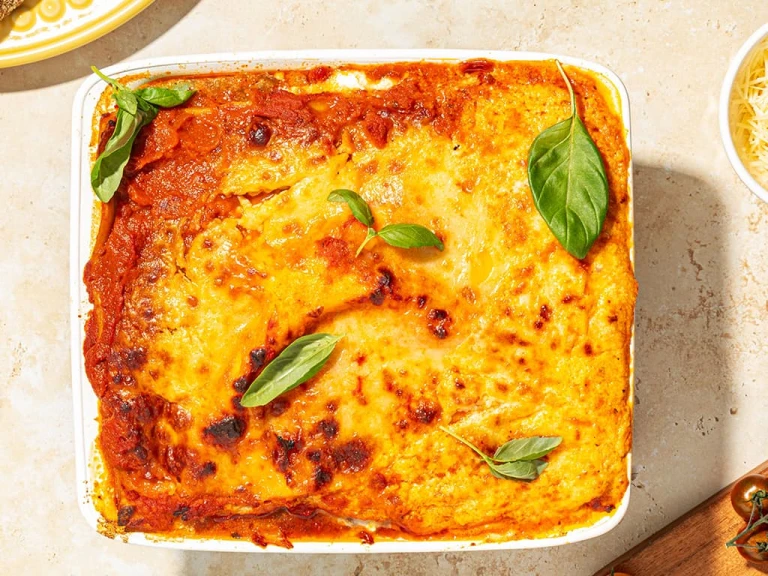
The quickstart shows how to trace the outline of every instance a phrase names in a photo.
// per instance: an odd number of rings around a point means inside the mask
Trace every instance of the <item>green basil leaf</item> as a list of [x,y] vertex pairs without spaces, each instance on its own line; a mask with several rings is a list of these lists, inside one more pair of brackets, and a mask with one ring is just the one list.
[[174,107],[185,103],[196,91],[186,86],[180,86],[172,89],[156,87],[140,88],[134,91],[136,96],[151,104],[165,108]]
[[156,117],[158,112],[158,108],[151,104],[141,98],[137,98],[137,103],[138,109],[152,115],[152,118]]
[[536,207],[559,242],[570,254],[579,259],[584,258],[601,231],[606,215],[609,197],[607,178],[601,155],[578,115],[572,86],[560,63],[556,62],[568,88],[571,100],[571,116],[543,131],[534,141],[529,151],[528,168],[528,179]]
[[121,108],[130,114],[135,115],[138,108],[138,101],[135,95],[130,90],[121,89],[116,92],[114,96],[117,102],[119,108]]
[[297,387],[317,374],[327,361],[341,337],[322,333],[317,333],[304,336],[297,339],[288,346],[271,362],[267,365],[243,395],[240,402],[243,407],[264,406],[282,394]]
[[542,460],[533,460],[531,461],[525,461],[507,462],[500,464],[488,463],[492,474],[496,477],[502,479],[525,480],[535,480],[544,470],[548,464]]
[[545,437],[536,436],[532,437],[512,440],[499,447],[494,454],[492,459],[497,462],[529,461],[537,459],[548,454],[562,442],[562,437]]
[[103,202],[107,202],[112,198],[122,179],[123,171],[129,159],[133,143],[141,128],[150,123],[156,115],[156,109],[146,111],[138,108],[136,114],[131,114],[119,107],[114,132],[107,143],[104,150],[95,163],[91,172],[91,181],[92,187],[98,198]]
[[443,243],[433,232],[421,225],[404,223],[402,224],[392,224],[384,227],[378,232],[378,236],[390,245],[401,248],[409,248],[435,246],[441,251],[444,249]]
[[352,190],[344,189],[338,189],[331,192],[328,198],[329,201],[339,203],[343,202],[348,205],[354,217],[360,222],[369,228],[373,226],[373,216],[369,206],[361,196]]

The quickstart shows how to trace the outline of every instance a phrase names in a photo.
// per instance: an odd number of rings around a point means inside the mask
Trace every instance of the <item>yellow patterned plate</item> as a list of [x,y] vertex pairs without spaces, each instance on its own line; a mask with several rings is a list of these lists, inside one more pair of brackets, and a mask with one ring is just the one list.
[[150,4],[154,0],[27,0],[8,17],[0,22],[0,68],[32,62],[58,55],[94,40],[126,22]]

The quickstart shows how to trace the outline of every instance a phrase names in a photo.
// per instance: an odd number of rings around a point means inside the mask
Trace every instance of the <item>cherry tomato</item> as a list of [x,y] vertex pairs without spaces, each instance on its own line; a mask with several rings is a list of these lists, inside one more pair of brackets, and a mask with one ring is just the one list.
[[[730,495],[733,508],[742,518],[748,521],[752,512],[753,505],[752,498],[756,492],[761,490],[768,493],[768,478],[761,475],[754,474],[745,476],[738,481],[733,488]],[[763,512],[768,513],[768,500],[765,500],[763,506]]]
[[[768,563],[768,530],[758,528],[756,532],[752,533],[748,538],[742,538],[737,541],[737,548],[742,557],[748,561],[754,563]],[[746,548],[742,546],[747,546]]]

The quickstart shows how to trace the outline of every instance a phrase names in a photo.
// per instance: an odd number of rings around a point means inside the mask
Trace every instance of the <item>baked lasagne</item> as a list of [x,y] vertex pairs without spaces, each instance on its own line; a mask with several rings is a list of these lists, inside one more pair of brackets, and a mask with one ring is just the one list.
[[[604,161],[610,192],[608,212],[601,234],[584,261],[567,254],[535,209],[526,175],[528,149],[539,132],[570,115],[569,93],[553,62],[497,62],[478,60],[254,71],[153,80],[156,85],[190,84],[197,92],[185,105],[164,110],[139,134],[117,195],[97,210],[100,217],[84,278],[93,306],[86,323],[85,367],[99,402],[99,450],[102,473],[93,496],[109,534],[131,531],[174,537],[241,539],[287,547],[304,540],[465,540],[484,542],[555,536],[593,523],[615,511],[628,487],[627,460],[631,443],[630,346],[636,290],[631,254],[629,150],[611,87],[591,72],[568,66],[581,116]],[[317,376],[262,407],[244,409],[239,399],[264,366],[299,336],[320,332],[345,335]],[[511,438],[560,435],[563,443],[546,458],[549,467],[533,482],[498,479],[474,454],[439,427],[445,426],[489,453]],[[356,256],[367,229],[341,204],[326,201],[330,191],[341,188],[356,190],[369,204],[377,223],[418,222],[434,231],[446,247],[403,250],[375,238]],[[107,140],[114,126],[114,105],[105,92],[95,123],[94,149]]]

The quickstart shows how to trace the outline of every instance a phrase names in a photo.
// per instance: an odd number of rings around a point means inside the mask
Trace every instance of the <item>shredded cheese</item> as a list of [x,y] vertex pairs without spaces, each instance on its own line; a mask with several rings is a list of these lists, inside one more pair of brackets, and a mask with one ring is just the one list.
[[746,168],[761,185],[768,188],[768,39],[757,46],[746,60],[735,81],[731,99],[731,127],[734,143]]

